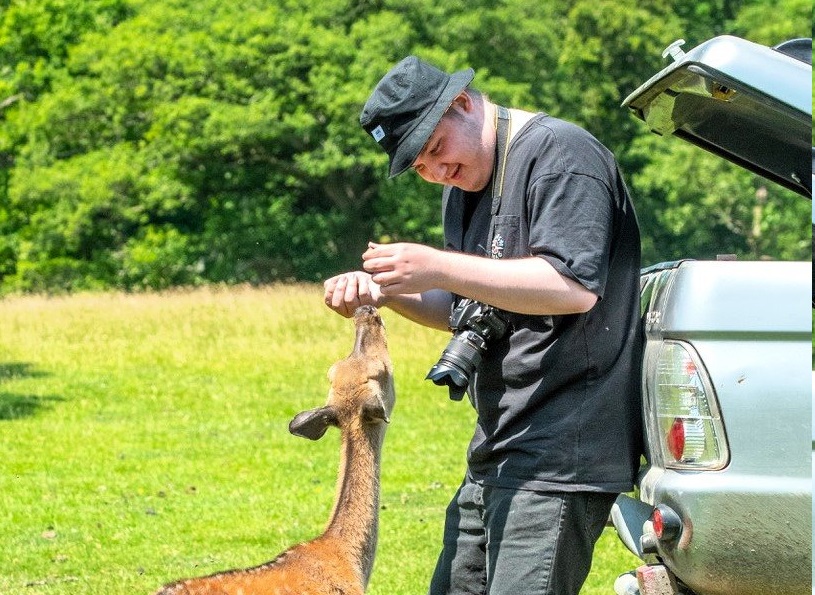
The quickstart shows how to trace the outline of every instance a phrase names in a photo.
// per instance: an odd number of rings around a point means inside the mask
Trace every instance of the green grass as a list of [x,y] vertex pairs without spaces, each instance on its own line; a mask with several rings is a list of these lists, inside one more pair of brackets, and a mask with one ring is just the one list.
[[[332,505],[338,460],[338,433],[334,430],[315,443],[288,434],[287,422],[299,411],[321,405],[326,398],[328,366],[351,351],[353,324],[324,308],[318,286],[281,286],[263,289],[213,289],[145,295],[80,295],[63,298],[25,297],[0,299],[0,592],[5,595],[88,595],[147,594],[167,580],[264,562],[293,543],[313,537],[323,529]],[[384,311],[396,377],[397,403],[383,452],[381,530],[378,555],[369,592],[377,595],[424,594],[438,551],[444,510],[462,475],[473,415],[469,405],[448,401],[445,391],[422,380],[449,337],[425,330]],[[637,564],[608,529],[598,546],[595,563],[583,594],[609,593],[615,576]]]

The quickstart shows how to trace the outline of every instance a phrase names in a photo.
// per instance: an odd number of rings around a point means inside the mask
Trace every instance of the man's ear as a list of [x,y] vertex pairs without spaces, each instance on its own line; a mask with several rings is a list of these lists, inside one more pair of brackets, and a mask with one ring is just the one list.
[[456,96],[451,104],[451,107],[458,109],[463,112],[468,112],[472,110],[473,105],[473,101],[471,97],[466,90],[464,90]]
[[294,435],[306,438],[313,440],[317,440],[323,436],[329,426],[337,426],[338,424],[336,413],[332,407],[325,406],[299,413],[289,424],[289,431]]

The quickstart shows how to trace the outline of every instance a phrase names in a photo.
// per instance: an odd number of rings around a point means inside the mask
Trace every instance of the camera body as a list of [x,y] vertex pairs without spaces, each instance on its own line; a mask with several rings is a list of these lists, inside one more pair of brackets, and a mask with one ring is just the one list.
[[506,333],[510,326],[507,314],[497,308],[465,297],[454,309],[450,317],[450,327],[454,335],[443,351],[437,363],[433,365],[426,378],[433,381],[436,385],[449,387],[450,399],[461,400],[468,385],[473,372],[480,363],[489,343],[501,339]]

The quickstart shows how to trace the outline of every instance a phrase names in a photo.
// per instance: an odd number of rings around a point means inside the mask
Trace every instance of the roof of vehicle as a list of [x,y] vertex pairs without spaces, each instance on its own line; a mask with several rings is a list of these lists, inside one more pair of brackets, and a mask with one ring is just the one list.
[[811,40],[796,40],[771,48],[732,36],[719,36],[684,53],[679,47],[683,41],[674,42],[666,51],[676,60],[643,84],[623,102],[657,134],[673,134],[770,179],[804,196],[811,196],[811,180],[813,160],[812,139]]

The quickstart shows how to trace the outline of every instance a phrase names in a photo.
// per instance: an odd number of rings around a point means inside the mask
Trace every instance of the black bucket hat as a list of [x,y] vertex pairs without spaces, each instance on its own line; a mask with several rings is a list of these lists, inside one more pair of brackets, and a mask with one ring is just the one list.
[[390,162],[389,177],[394,177],[411,167],[442,117],[453,101],[469,84],[474,76],[473,69],[468,69],[449,75],[414,56],[408,56],[391,69],[380,81],[366,103],[360,116],[360,124],[379,143],[389,156]]

